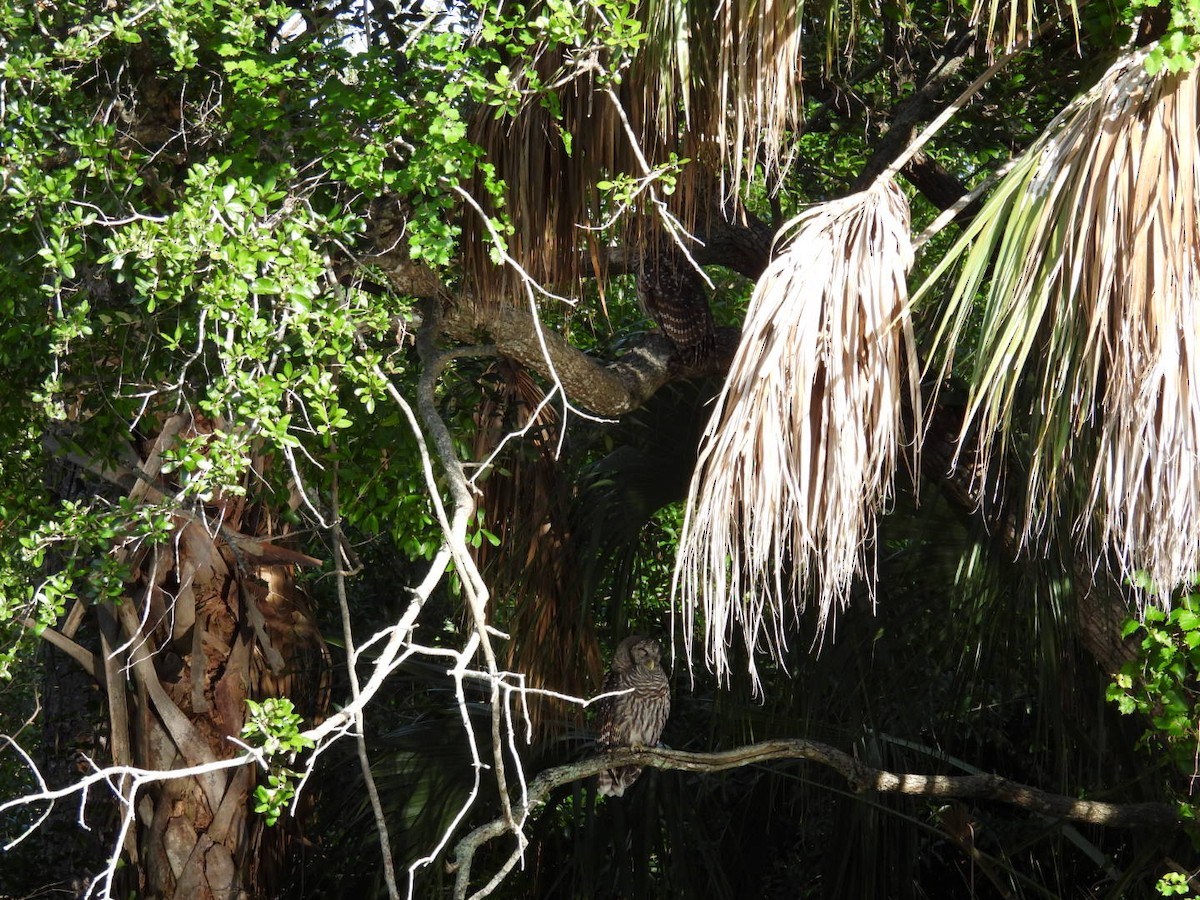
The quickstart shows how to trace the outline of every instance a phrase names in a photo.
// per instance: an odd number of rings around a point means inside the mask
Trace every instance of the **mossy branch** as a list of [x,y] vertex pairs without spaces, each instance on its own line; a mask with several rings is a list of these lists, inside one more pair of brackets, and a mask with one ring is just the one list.
[[[516,819],[522,823],[561,785],[587,778],[605,769],[634,764],[657,768],[706,773],[782,760],[804,760],[831,768],[844,777],[854,791],[899,794],[923,797],[992,800],[1053,818],[1118,828],[1172,828],[1184,822],[1177,807],[1165,802],[1112,803],[1075,798],[1045,791],[992,774],[958,776],[899,774],[867,766],[849,754],[823,743],[805,739],[781,739],[715,752],[691,752],[667,749],[619,750],[544,770],[529,783],[526,802],[513,810]],[[448,869],[456,874],[454,900],[466,900],[475,853],[484,845],[510,831],[503,816],[477,827],[458,842]],[[519,859],[526,840],[518,835],[518,848],[491,881],[472,896],[472,900],[488,895]]]

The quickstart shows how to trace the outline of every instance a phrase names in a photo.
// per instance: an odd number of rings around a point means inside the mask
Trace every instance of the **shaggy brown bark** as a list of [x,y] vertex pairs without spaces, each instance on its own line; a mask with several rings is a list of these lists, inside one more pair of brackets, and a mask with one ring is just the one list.
[[[172,541],[124,554],[132,574],[122,602],[97,605],[102,652],[94,655],[74,641],[70,623],[84,614],[82,606],[67,618],[66,633],[47,631],[47,637],[98,678],[108,697],[111,763],[161,771],[227,759],[241,751],[230,739],[239,735],[246,717],[246,700],[288,695],[311,723],[324,707],[323,687],[328,668],[323,641],[314,627],[292,575],[294,567],[318,562],[274,543],[273,520],[243,497],[215,498],[203,514],[176,513]],[[262,853],[262,820],[250,821],[250,798],[258,773],[244,766],[204,776],[156,782],[138,799],[137,830],[123,849],[129,862],[123,877],[142,879],[123,888],[153,897],[205,900],[278,889],[288,839],[280,832],[264,837],[271,850]],[[159,503],[177,489],[161,471],[162,454],[180,434],[202,434],[208,426],[181,414],[167,418],[140,454],[130,448],[128,466],[98,464],[73,452],[64,456],[110,488],[121,488],[132,503]]]

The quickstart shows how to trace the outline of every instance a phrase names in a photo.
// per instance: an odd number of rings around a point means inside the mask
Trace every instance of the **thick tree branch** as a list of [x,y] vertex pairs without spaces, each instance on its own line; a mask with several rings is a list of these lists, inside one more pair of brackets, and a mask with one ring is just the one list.
[[[553,366],[572,403],[603,416],[619,416],[639,407],[671,378],[669,364],[673,348],[663,335],[649,335],[614,362],[607,363],[580,351],[555,332],[543,328],[543,334]],[[523,307],[475,304],[460,302],[449,305],[445,312],[442,329],[448,336],[465,341],[475,341],[480,334],[486,334],[500,352],[515,359],[539,374],[548,375],[549,371],[530,311]]]
[[[901,170],[901,174],[937,208],[942,211],[948,210],[968,194],[968,188],[956,177],[935,160],[923,152],[918,152]],[[978,212],[982,205],[982,200],[978,198],[969,203],[956,215],[955,220],[964,227]]]
[[968,59],[972,51],[973,33],[968,30],[953,37],[923,84],[895,107],[887,121],[887,128],[852,187],[853,191],[864,189],[897,158],[912,141],[920,122],[930,117],[937,107],[938,99],[946,85],[959,71]]
[[[522,823],[559,786],[594,775],[604,769],[634,764],[657,768],[707,773],[780,760],[806,760],[831,768],[843,776],[855,792],[873,791],[924,797],[971,799],[997,801],[1049,817],[1117,828],[1172,828],[1184,822],[1176,806],[1165,803],[1132,803],[1122,804],[1085,800],[1048,792],[995,775],[942,776],[894,773],[864,765],[849,754],[823,743],[804,739],[773,740],[719,752],[701,753],[666,749],[620,750],[545,770],[529,783],[526,803],[514,811]],[[457,843],[453,860],[447,867],[456,874],[454,900],[466,900],[474,855],[485,844],[505,834],[510,829],[502,817],[475,828]],[[487,888],[476,893],[473,898],[486,896]]]
[[[549,357],[547,362],[532,315],[526,305],[454,295],[424,263],[410,261],[404,249],[404,211],[399,202],[382,199],[372,206],[368,231],[378,251],[366,261],[382,269],[394,290],[410,297],[441,300],[441,333],[455,340],[476,344],[484,336],[500,353],[549,378],[551,368],[564,387],[570,402],[600,416],[618,417],[640,407],[667,382],[680,377],[716,374],[726,367],[736,341],[731,334],[720,335],[718,352],[705,368],[697,370],[680,366],[669,340],[655,332],[629,344],[624,355],[609,362],[584,353],[553,331],[542,329]],[[759,276],[769,260],[773,229],[766,223],[741,210],[732,221],[717,210],[697,235],[702,242],[693,253],[701,264],[722,265],[752,279]],[[634,271],[629,254],[614,250],[606,262],[610,273]],[[353,264],[338,276],[345,283],[354,282],[355,270]]]
[[[653,333],[632,344],[629,350],[616,360],[607,362],[584,353],[555,332],[543,328],[543,334],[553,367],[571,402],[598,415],[618,417],[639,407],[660,388],[679,373],[670,366],[673,348],[662,334]],[[452,339],[473,343],[485,335],[498,352],[515,359],[533,371],[545,376],[550,372],[530,311],[522,306],[476,303],[464,298],[448,302],[443,301],[441,331]],[[374,261],[385,271],[395,290],[417,297],[447,297],[430,269],[403,260],[380,257]]]

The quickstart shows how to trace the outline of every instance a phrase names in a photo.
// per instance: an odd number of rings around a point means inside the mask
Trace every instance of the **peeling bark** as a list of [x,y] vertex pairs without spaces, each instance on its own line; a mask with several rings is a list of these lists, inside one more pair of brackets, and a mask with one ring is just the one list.
[[[214,500],[210,523],[201,521],[202,512],[176,511],[171,541],[135,551],[126,559],[132,574],[121,602],[96,605],[103,653],[95,656],[64,633],[47,632],[50,641],[67,651],[107,690],[112,762],[159,772],[231,758],[241,749],[229,739],[239,735],[246,716],[246,700],[287,695],[311,722],[321,714],[322,691],[305,681],[324,677],[329,663],[318,631],[309,624],[292,575],[293,567],[319,562],[273,542],[278,535],[241,533],[240,528],[254,528],[253,507],[240,497]],[[255,786],[256,770],[244,767],[151,784],[137,800],[138,822],[123,850],[131,864],[125,868],[122,892],[177,900],[205,900],[260,893],[270,888],[259,875],[263,863],[253,851],[263,822],[252,818],[250,796]],[[177,489],[161,471],[161,454],[182,431],[201,432],[206,426],[182,415],[168,418],[142,458],[131,450],[123,464],[98,464],[76,452],[62,455],[108,487],[120,488],[131,502],[163,503]],[[286,659],[294,664],[285,673],[279,662]]]

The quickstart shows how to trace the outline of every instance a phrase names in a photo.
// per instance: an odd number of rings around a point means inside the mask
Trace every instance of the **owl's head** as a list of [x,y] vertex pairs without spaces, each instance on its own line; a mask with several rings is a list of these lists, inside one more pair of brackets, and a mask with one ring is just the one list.
[[634,635],[625,639],[618,647],[614,656],[613,667],[619,669],[628,669],[636,667],[652,669],[658,667],[661,661],[661,649],[659,643],[654,639],[640,635]]

